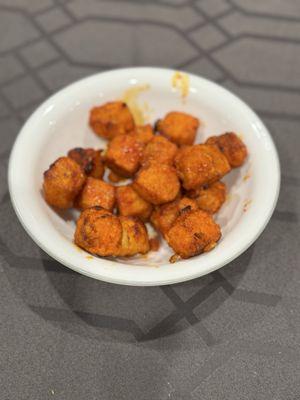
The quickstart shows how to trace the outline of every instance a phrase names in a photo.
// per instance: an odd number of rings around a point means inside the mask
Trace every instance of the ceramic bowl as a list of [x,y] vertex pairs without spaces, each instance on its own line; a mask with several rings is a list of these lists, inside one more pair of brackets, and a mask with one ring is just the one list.
[[[219,85],[200,77],[190,74],[179,74],[172,70],[146,67],[114,70],[97,74],[74,83],[50,97],[29,118],[19,133],[11,154],[9,166],[9,189],[14,208],[23,226],[35,242],[48,254],[65,266],[96,279],[127,285],[164,285],[189,280],[209,273],[225,265],[240,255],[258,238],[272,215],[278,196],[280,184],[280,169],[277,153],[270,134],[258,116],[240,99]],[[92,147],[105,148],[106,142],[95,135],[88,126],[89,109],[94,106],[120,98],[127,100],[137,117],[152,123],[172,110],[184,111],[198,117],[202,123],[195,142],[201,143],[209,136],[235,130],[248,146],[249,156],[243,167],[232,171],[224,180],[228,186],[228,198],[216,218],[222,229],[222,238],[214,251],[172,264],[168,261],[173,252],[164,241],[158,252],[151,252],[146,256],[110,259],[95,257],[76,247],[73,242],[76,217],[76,211],[56,212],[46,204],[41,193],[43,173],[54,160],[74,147]]]

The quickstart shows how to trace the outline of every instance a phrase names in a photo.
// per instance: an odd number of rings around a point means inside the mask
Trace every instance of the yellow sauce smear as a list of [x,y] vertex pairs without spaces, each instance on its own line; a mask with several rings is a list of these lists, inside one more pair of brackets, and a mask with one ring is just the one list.
[[178,254],[174,254],[169,258],[169,262],[172,263],[174,263],[180,260],[180,256]]
[[244,212],[248,211],[249,207],[252,202],[252,200],[246,200],[244,203],[243,210]]
[[93,256],[89,255],[85,257],[87,258],[86,259],[90,260],[93,259]]
[[233,197],[231,193],[227,193],[226,196],[226,202],[230,202],[231,201]]
[[247,181],[251,176],[249,172],[248,174],[247,174],[243,177],[243,181]]
[[83,250],[74,243],[73,244],[75,248],[78,252],[83,252]]
[[143,92],[149,90],[150,86],[149,84],[131,87],[125,91],[121,99],[123,101],[126,103],[133,115],[136,125],[142,125],[149,121],[149,116],[148,114],[150,109],[148,104],[145,101],[143,104],[139,104],[138,99],[139,95]]
[[183,101],[185,100],[189,93],[190,87],[190,80],[189,75],[185,74],[181,72],[177,71],[178,72],[175,72],[172,78],[172,87],[179,90],[181,92],[181,96]]

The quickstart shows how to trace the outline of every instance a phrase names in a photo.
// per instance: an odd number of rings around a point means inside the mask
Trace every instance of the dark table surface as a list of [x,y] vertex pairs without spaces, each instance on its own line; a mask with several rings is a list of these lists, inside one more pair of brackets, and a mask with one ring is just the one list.
[[[0,275],[0,398],[7,400],[63,399],[68,400],[96,399],[165,400],[171,399],[288,400],[300,399],[300,293],[299,236],[300,64],[300,2],[296,0],[165,0],[149,1],[127,0],[114,1],[78,0],[0,0]],[[169,287],[140,288],[125,287],[98,282],[64,268],[41,251],[24,232],[13,211],[8,194],[6,176],[10,150],[21,125],[36,106],[53,92],[75,80],[95,72],[117,67],[135,65],[158,65],[184,69],[202,75],[222,84],[239,95],[255,109],[269,128],[278,148],[282,171],[282,187],[276,211],[265,231],[252,247],[228,266],[205,277]]]

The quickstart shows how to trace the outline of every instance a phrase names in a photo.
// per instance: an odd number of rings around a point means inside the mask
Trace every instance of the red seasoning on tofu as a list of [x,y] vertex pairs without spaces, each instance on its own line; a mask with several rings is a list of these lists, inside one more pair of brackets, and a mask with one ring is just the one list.
[[143,199],[151,203],[156,205],[166,203],[175,199],[179,193],[180,189],[180,183],[174,168],[168,165],[160,165],[155,163],[146,166],[140,169],[133,183],[133,187],[139,194]]
[[191,145],[194,143],[196,135],[199,125],[199,120],[193,116],[183,112],[170,112],[162,119],[157,121],[156,126],[156,130],[161,134],[166,137],[170,140],[178,145]]
[[106,163],[108,167],[118,175],[126,177],[130,177],[134,175],[138,170],[140,166],[141,157],[143,149],[143,144],[139,141],[135,135],[120,135],[111,140],[111,141],[108,145],[106,156]]
[[95,178],[101,179],[103,176],[105,167],[102,159],[101,154],[102,150],[95,150],[91,148],[80,148],[78,147],[73,149],[68,152],[68,156],[78,163],[83,169],[86,175]]
[[[43,189],[44,198],[49,205],[62,209],[76,207],[82,212],[77,220],[74,241],[77,246],[94,255],[104,257],[129,257],[154,251],[159,251],[161,240],[165,240],[174,253],[170,259],[171,263],[210,251],[216,246],[221,237],[221,228],[214,220],[214,214],[220,210],[226,199],[226,185],[220,180],[234,168],[241,166],[247,158],[247,148],[240,138],[232,132],[208,138],[205,143],[194,144],[200,122],[198,117],[183,112],[172,111],[156,122],[154,129],[150,124],[136,125],[145,122],[134,118],[127,104],[121,101],[113,101],[90,109],[89,125],[98,136],[109,140],[106,150],[76,147],[70,150],[67,157],[59,157],[44,174]],[[147,228],[151,223],[158,235],[149,239]],[[248,209],[250,200],[244,204],[244,212]],[[110,171],[105,174],[106,166]]]
[[244,162],[247,157],[247,149],[245,145],[242,141],[234,132],[229,132],[218,136],[213,136],[207,139],[206,143],[210,145],[216,145],[223,154],[224,154],[232,168],[236,168],[241,166]]
[[50,205],[58,208],[65,209],[72,207],[75,199],[83,186],[86,178],[83,169],[75,161],[68,157],[61,157],[54,162],[44,174],[43,191],[46,202]]
[[152,163],[164,164],[173,165],[175,156],[178,150],[177,146],[164,137],[162,136],[154,136],[148,143],[143,150],[141,160],[141,165],[146,165]]
[[84,186],[81,192],[76,200],[76,206],[81,209],[85,209],[90,208],[95,206],[99,206],[107,210],[112,211],[115,203],[115,187],[107,183],[102,180],[88,177]]
[[203,185],[210,184],[221,179],[225,175],[229,172],[231,168],[225,156],[216,146],[203,144],[184,147],[179,150],[175,158],[175,164],[179,178],[181,179],[183,187],[188,190],[191,189],[196,189]]
[[89,122],[90,126],[95,133],[101,137],[105,138],[110,140],[117,136],[131,132],[134,129],[135,125],[133,117],[128,107],[124,102],[120,101],[116,101],[107,103],[101,106],[95,107],[90,111],[90,117]]

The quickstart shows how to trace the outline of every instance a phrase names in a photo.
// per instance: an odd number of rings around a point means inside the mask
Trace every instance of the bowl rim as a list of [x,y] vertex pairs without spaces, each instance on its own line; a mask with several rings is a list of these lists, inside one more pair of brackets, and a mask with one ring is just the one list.
[[[156,286],[172,284],[186,281],[194,279],[212,272],[224,266],[232,261],[248,249],[254,243],[264,230],[270,219],[273,213],[277,203],[280,190],[281,177],[279,157],[272,136],[260,118],[245,102],[232,92],[220,85],[210,80],[180,69],[180,72],[188,74],[190,78],[197,80],[202,83],[211,85],[217,89],[230,96],[242,106],[259,124],[264,131],[268,139],[272,155],[274,159],[273,171],[274,171],[275,184],[272,188],[273,199],[270,203],[267,211],[262,221],[256,226],[256,230],[251,234],[247,241],[244,240],[242,244],[228,257],[222,259],[211,266],[201,270],[195,268],[195,272],[184,276],[168,276],[168,278],[155,280],[144,280],[137,277],[129,280],[126,278],[110,276],[109,273],[101,275],[82,269],[79,265],[75,265],[67,260],[67,258],[59,257],[52,248],[40,240],[37,233],[33,232],[27,224],[25,220],[26,219],[23,211],[19,204],[14,191],[14,168],[16,153],[21,141],[22,136],[29,126],[31,121],[38,116],[47,104],[64,95],[71,89],[89,82],[101,77],[101,79],[110,75],[119,74],[138,73],[142,72],[147,73],[167,73],[172,74],[178,71],[170,68],[152,67],[133,67],[129,68],[119,68],[93,74],[82,79],[76,81],[62,88],[43,101],[31,115],[27,119],[19,131],[12,148],[9,159],[8,168],[8,187],[12,205],[17,216],[21,224],[27,233],[36,244],[51,257],[65,266],[82,274],[92,278],[112,283],[135,286]],[[104,263],[108,260],[100,258]]]

